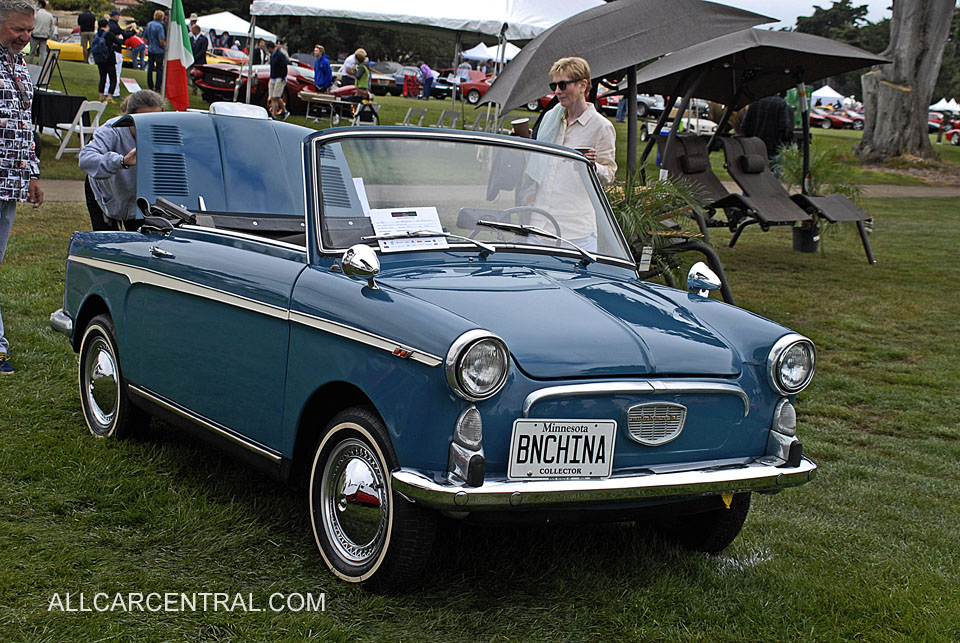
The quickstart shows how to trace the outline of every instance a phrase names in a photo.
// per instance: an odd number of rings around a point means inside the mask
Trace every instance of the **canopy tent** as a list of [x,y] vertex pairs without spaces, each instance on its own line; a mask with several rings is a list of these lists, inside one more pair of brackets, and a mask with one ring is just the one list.
[[818,102],[823,105],[829,104],[834,105],[839,105],[845,97],[827,84],[811,93],[811,98],[815,104]]
[[960,105],[955,98],[952,98],[948,101],[946,109],[951,112],[955,113],[960,112]]
[[947,111],[949,103],[943,96],[941,99],[932,105],[929,106],[929,111]]
[[760,24],[774,22],[775,19],[717,3],[698,0],[617,0],[576,14],[547,30],[527,45],[490,87],[480,103],[497,103],[507,110],[543,96],[548,80],[549,70],[555,61],[574,52],[588,61],[594,79],[625,72],[632,81],[628,92],[628,131],[627,174],[632,177],[635,170],[637,130],[636,111],[636,92],[632,80],[637,65],[677,49]]
[[255,0],[250,6],[251,15],[289,15],[322,17],[357,22],[373,22],[392,28],[405,27],[466,33],[477,33],[504,37],[509,40],[529,40],[563,19],[589,8],[604,5],[603,0],[490,0],[480,3],[454,2],[447,0],[417,0],[399,4],[394,0],[367,0],[363,4],[352,0]]
[[[801,96],[803,135],[803,177],[809,175],[809,106],[805,92],[807,83],[837,74],[890,61],[875,54],[825,38],[806,33],[747,29],[672,53],[645,67],[637,74],[636,82],[643,90],[671,95],[655,132],[661,128],[678,94],[685,91],[679,111],[683,112],[692,96],[726,104],[726,110],[717,127],[715,137],[722,132],[732,112],[756,100],[796,86]],[[667,156],[676,139],[676,122],[671,130],[663,157]],[[654,142],[651,138],[640,162],[650,153]],[[802,193],[807,194],[807,182],[805,178]]]
[[[482,42],[472,48],[464,51],[460,54],[464,59],[477,61],[498,60],[500,48],[497,46],[489,47]],[[505,53],[503,62],[512,60],[522,49],[511,43],[507,42],[505,45]]]
[[[251,23],[232,13],[225,11],[198,17],[197,23],[203,33],[207,34],[213,28],[218,34],[226,32],[234,37],[249,35]],[[255,30],[255,38],[273,42],[277,40],[277,35],[258,27]]]

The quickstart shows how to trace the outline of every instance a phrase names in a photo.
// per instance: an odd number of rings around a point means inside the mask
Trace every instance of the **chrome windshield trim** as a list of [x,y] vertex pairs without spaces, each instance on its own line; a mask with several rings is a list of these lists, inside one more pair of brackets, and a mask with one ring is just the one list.
[[392,474],[394,489],[412,501],[430,508],[459,511],[528,509],[638,502],[654,499],[695,497],[731,492],[775,490],[805,484],[815,476],[817,464],[803,456],[798,467],[780,467],[755,461],[721,466],[710,463],[699,463],[699,468],[682,471],[655,472],[651,471],[602,479],[516,480],[488,476],[481,487],[469,487],[457,485],[444,478],[436,477],[414,469],[403,468]]
[[171,401],[165,399],[138,386],[130,385],[129,389],[134,393],[188,420],[258,455],[269,459],[278,465],[281,461],[282,457],[280,453],[242,436],[230,428],[203,417]]
[[104,260],[70,255],[69,261],[124,275],[131,284],[142,283],[200,297],[283,320],[294,322],[387,351],[398,357],[411,360],[432,367],[440,366],[443,361],[440,357],[382,336],[315,316],[264,303],[189,281],[171,277],[155,271]]
[[737,385],[719,382],[703,381],[642,380],[633,382],[613,382],[572,384],[544,388],[533,391],[525,398],[522,409],[522,417],[529,417],[530,410],[537,403],[547,399],[562,397],[593,395],[635,394],[640,395],[681,393],[686,394],[698,394],[698,393],[735,395],[741,399],[744,405],[744,418],[749,414],[750,400],[746,393]]
[[312,315],[295,311],[290,311],[289,318],[293,322],[387,351],[399,357],[412,360],[430,367],[439,367],[443,362],[442,358],[384,337],[336,322]]

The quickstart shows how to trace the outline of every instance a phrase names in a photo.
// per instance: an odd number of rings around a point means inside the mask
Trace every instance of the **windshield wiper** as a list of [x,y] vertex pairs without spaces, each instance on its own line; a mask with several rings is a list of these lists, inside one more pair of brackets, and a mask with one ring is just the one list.
[[478,220],[476,224],[490,227],[501,230],[514,232],[526,236],[531,234],[563,242],[575,248],[582,256],[581,264],[585,267],[589,264],[597,261],[596,256],[590,253],[576,244],[557,235],[544,230],[536,226],[484,220]]
[[481,249],[481,255],[485,256],[496,252],[496,248],[492,246],[467,237],[446,232],[439,232],[421,230],[417,231],[409,231],[401,233],[367,236],[361,237],[361,241],[381,241],[398,240],[414,238],[445,237],[443,238],[465,241],[474,245]]

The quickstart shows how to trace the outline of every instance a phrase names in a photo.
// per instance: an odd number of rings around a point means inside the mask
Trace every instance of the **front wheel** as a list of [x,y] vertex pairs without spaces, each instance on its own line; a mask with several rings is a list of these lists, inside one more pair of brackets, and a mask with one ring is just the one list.
[[654,530],[667,540],[689,550],[713,554],[718,553],[730,545],[739,534],[749,511],[751,494],[747,492],[734,494],[729,508],[723,505],[721,499],[717,497],[718,508],[695,514],[678,516],[668,519],[653,526]]
[[466,97],[466,101],[470,104],[475,105],[479,103],[482,97],[479,90],[475,89],[472,89],[467,92]]
[[343,411],[332,420],[315,450],[308,489],[309,513],[314,539],[327,566],[336,576],[350,583],[364,582],[366,587],[375,591],[389,591],[405,587],[416,580],[428,557],[436,530],[436,516],[432,512],[419,508],[392,491],[391,472],[399,467],[383,422],[371,408],[358,407]]
[[855,120],[853,124],[853,129],[856,130],[863,130],[864,128],[864,121],[862,120]]
[[960,132],[956,132],[952,135],[951,140],[952,145],[960,146]]
[[130,402],[127,387],[122,375],[112,320],[108,315],[98,315],[86,326],[81,343],[79,369],[79,388],[84,419],[91,433],[98,438],[122,438],[137,424],[148,420],[146,414]]
[[821,121],[820,125],[822,129],[831,129],[833,126],[831,119],[825,118]]
[[637,101],[637,116],[640,118],[646,117],[649,112],[649,106],[645,103],[641,101]]
[[526,108],[528,111],[537,112],[540,110],[540,103],[539,99],[530,101],[526,104]]

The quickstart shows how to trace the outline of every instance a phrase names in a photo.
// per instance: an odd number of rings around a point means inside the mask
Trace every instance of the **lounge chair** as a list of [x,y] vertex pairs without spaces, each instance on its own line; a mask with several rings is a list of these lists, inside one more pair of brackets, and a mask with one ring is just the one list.
[[800,194],[791,195],[792,200],[810,214],[815,214],[832,223],[844,221],[851,221],[856,223],[863,247],[869,264],[874,266],[875,262],[865,226],[865,222],[873,220],[866,213],[845,196],[841,194],[835,194],[823,196],[815,196]]

